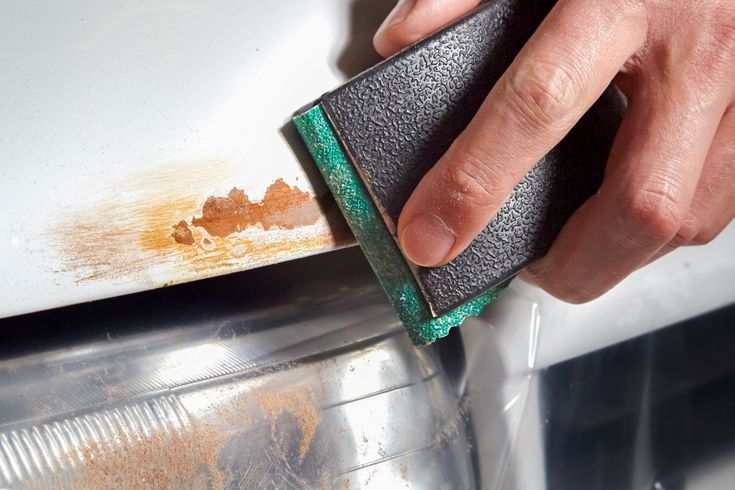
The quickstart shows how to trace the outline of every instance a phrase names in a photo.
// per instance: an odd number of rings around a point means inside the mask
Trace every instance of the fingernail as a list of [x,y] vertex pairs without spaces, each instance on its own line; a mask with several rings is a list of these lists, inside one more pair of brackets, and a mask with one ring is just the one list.
[[415,5],[417,0],[400,0],[389,14],[378,29],[377,33],[379,34],[392,25],[404,21]]
[[399,232],[399,241],[405,255],[414,263],[421,266],[436,266],[444,261],[454,246],[456,238],[453,232],[436,216],[429,214],[418,214]]

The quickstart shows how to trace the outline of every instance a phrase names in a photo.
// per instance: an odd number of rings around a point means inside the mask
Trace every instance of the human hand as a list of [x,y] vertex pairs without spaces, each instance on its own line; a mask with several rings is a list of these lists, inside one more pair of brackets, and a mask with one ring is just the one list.
[[[425,175],[406,204],[398,222],[398,240],[407,257],[420,266],[436,266],[448,262],[462,252],[487,225],[525,174],[566,135],[613,79],[628,98],[628,107],[610,154],[603,183],[598,192],[579,208],[565,225],[545,257],[527,267],[523,276],[561,299],[578,304],[602,295],[633,271],[681,245],[705,244],[718,235],[735,216],[735,3],[731,0],[560,0],[486,98],[474,118],[434,167]],[[480,0],[401,0],[373,39],[376,49],[385,57],[447,24],[474,8]],[[503,147],[491,142],[504,141]]]

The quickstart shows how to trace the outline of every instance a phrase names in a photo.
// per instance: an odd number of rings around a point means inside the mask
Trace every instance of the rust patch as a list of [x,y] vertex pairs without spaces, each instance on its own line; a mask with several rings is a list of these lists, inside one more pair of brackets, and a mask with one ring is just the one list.
[[151,170],[142,175],[130,176],[123,182],[113,182],[94,190],[105,199],[64,213],[58,226],[43,233],[61,265],[58,272],[72,272],[77,282],[104,280],[157,287],[248,269],[346,246],[354,241],[337,207],[328,195],[316,196],[278,179],[269,186],[260,201],[254,202],[237,186],[225,197],[207,196],[212,182],[221,182],[232,177],[231,164],[215,160],[171,164],[165,168]]
[[202,227],[212,236],[226,237],[252,226],[261,225],[265,231],[275,227],[287,229],[314,224],[321,216],[320,206],[314,197],[295,186],[291,187],[282,179],[278,179],[268,187],[262,200],[257,202],[251,201],[242,189],[233,188],[226,197],[209,196],[202,207],[202,216],[198,218],[193,218],[191,222],[193,226]]
[[193,235],[186,221],[182,220],[173,227],[174,231],[171,235],[177,243],[187,245],[192,245],[195,243]]

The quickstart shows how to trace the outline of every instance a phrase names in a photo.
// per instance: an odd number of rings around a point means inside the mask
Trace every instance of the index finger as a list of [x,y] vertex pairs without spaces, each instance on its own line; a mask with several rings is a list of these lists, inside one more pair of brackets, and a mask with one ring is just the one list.
[[461,252],[486,226],[508,197],[513,188],[543,156],[560,141],[599,97],[623,65],[645,42],[647,20],[643,2],[634,0],[560,0],[491,91],[471,122],[446,153],[424,177],[403,209],[398,225],[399,240],[406,256],[418,265],[435,266],[448,262]]

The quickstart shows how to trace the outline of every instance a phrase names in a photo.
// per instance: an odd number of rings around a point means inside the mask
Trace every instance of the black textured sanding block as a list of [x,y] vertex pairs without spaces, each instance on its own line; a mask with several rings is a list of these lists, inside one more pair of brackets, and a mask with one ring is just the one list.
[[[422,177],[438,160],[471,119],[487,94],[547,13],[554,3],[525,0],[497,0],[483,5],[456,23],[379,64],[322,98],[322,106],[393,235],[401,210]],[[516,187],[498,214],[462,254],[446,265],[434,268],[414,267],[416,279],[434,315],[442,314],[511,277],[530,262],[542,256],[569,217],[600,185],[606,160],[624,108],[623,100],[616,89],[610,87],[564,140],[538,163]]]

